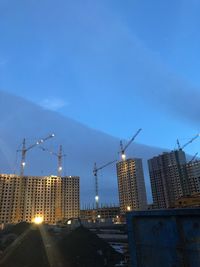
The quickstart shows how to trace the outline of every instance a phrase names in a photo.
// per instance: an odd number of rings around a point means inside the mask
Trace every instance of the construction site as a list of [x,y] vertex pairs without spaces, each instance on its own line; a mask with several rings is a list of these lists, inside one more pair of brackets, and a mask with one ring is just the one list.
[[[21,245],[33,239],[43,244],[47,258],[40,266],[56,266],[59,257],[59,266],[65,266],[66,262],[76,262],[77,266],[81,266],[87,260],[78,249],[74,255],[76,259],[72,258],[60,258],[66,242],[78,242],[76,241],[69,241],[72,236],[83,239],[88,242],[94,238],[101,248],[97,248],[93,253],[101,254],[94,256],[95,266],[121,266],[156,267],[160,265],[149,265],[150,260],[140,263],[140,257],[134,253],[135,249],[148,258],[148,253],[141,247],[135,247],[139,239],[135,227],[139,229],[143,223],[142,217],[146,215],[144,224],[152,215],[154,219],[153,228],[146,227],[147,235],[151,240],[152,229],[162,225],[168,224],[171,217],[165,217],[165,211],[178,218],[181,213],[178,209],[192,208],[184,216],[195,214],[194,223],[199,225],[196,218],[199,218],[200,206],[199,196],[200,190],[200,162],[197,157],[197,153],[188,161],[183,149],[198,138],[199,134],[195,136],[182,146],[177,139],[178,149],[163,153],[148,160],[149,171],[153,200],[153,204],[148,206],[142,159],[133,157],[127,159],[126,151],[143,129],[139,129],[125,145],[120,140],[120,152],[116,153],[119,157],[99,166],[96,162],[92,171],[94,182],[94,203],[89,203],[84,209],[80,209],[80,176],[63,176],[63,159],[65,155],[61,144],[57,153],[45,147],[43,143],[54,137],[54,133],[28,146],[23,138],[22,147],[16,153],[21,153],[20,174],[0,174],[0,221],[2,230],[0,240],[2,248],[0,261],[2,266],[14,266],[10,262],[21,261],[16,252],[21,249]],[[57,159],[57,175],[43,176],[30,176],[25,174],[27,153],[36,147]],[[119,205],[102,205],[100,201],[102,190],[99,186],[99,173],[109,166],[115,166],[117,173],[119,200]],[[14,235],[11,225],[17,225],[25,222],[29,230],[27,235],[25,228],[19,235]],[[184,251],[178,261],[185,261],[185,253],[189,253],[184,246]],[[108,263],[98,265],[102,260]],[[16,246],[16,250],[12,251],[12,246]],[[113,257],[108,256],[109,250]],[[91,259],[85,264],[91,264]],[[176,223],[175,228],[181,227]],[[194,245],[199,246],[198,240]],[[24,258],[24,262],[28,262],[28,259]],[[185,265],[194,267],[198,265]],[[67,240],[64,239],[67,232]],[[199,262],[198,256],[195,262]],[[196,247],[193,248],[196,254]],[[81,262],[77,261],[78,256]],[[199,235],[198,230],[195,235]],[[54,254],[54,259],[50,254]],[[159,259],[159,264],[163,261]]]

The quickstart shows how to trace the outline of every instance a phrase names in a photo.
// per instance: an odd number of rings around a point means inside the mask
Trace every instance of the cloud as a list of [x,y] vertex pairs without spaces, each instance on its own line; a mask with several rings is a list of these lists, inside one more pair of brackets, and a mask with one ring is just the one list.
[[170,70],[168,66],[163,62],[147,47],[136,36],[132,35],[133,44],[135,42],[138,46],[136,50],[138,55],[134,54],[135,61],[137,62],[137,69],[133,67],[130,72],[129,80],[131,84],[133,81],[131,77],[134,73],[134,83],[137,85],[134,89],[134,94],[136,93],[141,96],[143,100],[158,107],[158,109],[167,111],[173,115],[177,115],[191,122],[198,123],[199,125],[200,108],[199,104],[200,100],[200,88],[194,85],[189,81],[185,79],[176,73]]
[[52,97],[54,98],[46,98],[42,100],[39,104],[41,106],[46,109],[47,109],[51,110],[56,111],[68,105],[69,105],[69,103],[65,101],[61,98],[56,98]]
[[[192,82],[174,71],[162,58],[157,51],[152,51],[144,41],[140,39],[138,35],[132,30],[130,26],[126,24],[117,17],[113,17],[112,23],[109,24],[110,16],[106,22],[106,26],[109,31],[109,42],[107,47],[98,40],[97,46],[101,46],[103,48],[95,53],[100,53],[96,66],[101,66],[99,63],[103,62],[105,73],[103,77],[105,86],[103,87],[107,90],[106,82],[110,82],[110,77],[114,78],[110,87],[115,86],[115,94],[124,97],[124,91],[126,90],[126,97],[134,100],[135,94],[150,106],[154,106],[159,111],[163,111],[170,114],[198,125],[200,120],[200,89],[198,86],[194,86]],[[102,40],[107,40],[105,31],[102,31]],[[114,42],[118,44],[110,49],[109,44],[113,44]],[[91,45],[95,45],[92,41]],[[121,91],[121,87],[125,90]],[[107,77],[106,73],[110,74]]]
[[[27,146],[39,138],[47,136],[50,133],[54,132],[56,137],[44,145],[51,150],[56,152],[60,143],[63,145],[63,151],[68,155],[63,160],[63,168],[67,175],[79,175],[81,187],[81,201],[88,203],[93,203],[94,199],[94,178],[92,173],[94,161],[97,161],[97,166],[101,166],[110,161],[116,159],[119,146],[119,139],[106,134],[97,130],[92,129],[74,120],[64,116],[56,112],[45,111],[36,105],[22,98],[0,91],[0,113],[4,119],[5,123],[0,129],[0,168],[2,173],[10,173],[14,166],[19,172],[19,166],[20,154],[15,154],[21,143],[22,138],[26,137],[27,141]],[[47,153],[43,153],[40,149],[34,148],[27,157],[26,174],[33,175],[41,175],[41,173],[48,175],[56,174],[57,162],[56,158]],[[101,203],[118,203],[117,183],[115,163],[104,169],[104,171],[99,173],[99,190]],[[135,143],[133,147],[130,147],[128,154],[137,157],[142,157],[145,165],[145,177],[147,177],[147,159],[161,153],[163,149],[151,147]],[[146,178],[149,200],[151,200],[150,187],[150,182]],[[10,108],[7,110],[8,104]]]
[[[92,5],[92,16],[88,16],[87,12],[82,12],[81,25],[85,30],[89,28],[92,34],[88,34],[84,40],[85,44],[84,49],[84,53],[79,61],[83,70],[78,73],[81,82],[87,90],[88,95],[93,92],[93,89],[96,84],[96,96],[103,101],[98,102],[106,105],[104,95],[109,95],[109,91],[113,95],[122,99],[134,99],[135,96],[140,97],[141,101],[147,103],[147,107],[152,106],[160,112],[160,111],[193,123],[199,126],[200,118],[200,90],[199,86],[195,86],[192,81],[176,72],[165,60],[160,51],[153,51],[143,39],[134,31],[133,27],[111,10],[103,7],[96,9],[96,5]],[[179,22],[175,20],[174,31],[170,32],[172,37],[176,34],[180,35],[185,34],[185,28],[179,26]],[[185,10],[180,11],[180,20],[185,19],[185,11],[188,15],[188,7],[181,7]],[[195,51],[190,51],[190,56],[194,55]],[[88,70],[84,71],[86,61]],[[191,29],[187,28],[188,35]],[[114,100],[111,106],[115,107]],[[179,59],[178,55],[174,60]],[[91,57],[91,53],[96,56]],[[195,10],[193,6],[191,10]],[[194,73],[196,72],[194,65]],[[97,86],[101,83],[101,87]]]

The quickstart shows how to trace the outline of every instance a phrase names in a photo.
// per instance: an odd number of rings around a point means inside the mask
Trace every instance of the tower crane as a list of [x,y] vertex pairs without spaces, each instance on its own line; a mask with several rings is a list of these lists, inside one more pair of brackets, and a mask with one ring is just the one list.
[[99,206],[99,195],[98,180],[98,171],[103,169],[108,166],[116,162],[118,160],[113,160],[115,161],[111,161],[106,164],[102,165],[102,166],[97,168],[96,162],[94,165],[93,174],[94,174],[95,182],[95,198],[96,210],[98,210]]
[[142,129],[141,128],[139,129],[138,130],[135,134],[128,142],[124,147],[123,144],[122,139],[120,142],[120,147],[121,151],[120,152],[122,160],[125,160],[126,158],[125,152],[126,150],[129,146],[135,139]]
[[63,176],[62,175],[62,169],[63,171],[62,162],[63,157],[67,156],[64,154],[63,153],[62,144],[61,146],[60,144],[58,153],[56,153],[52,151],[48,150],[48,149],[41,146],[38,147],[44,151],[46,151],[53,155],[57,157],[58,161],[58,167],[57,172],[59,177]]
[[50,134],[50,135],[42,139],[40,139],[35,143],[26,148],[26,140],[25,138],[23,139],[22,148],[21,150],[17,150],[17,152],[21,152],[21,157],[20,172],[20,176],[24,176],[24,171],[26,163],[26,154],[28,151],[42,143],[43,143],[47,140],[52,138],[56,135],[54,134]]
[[183,150],[184,148],[195,140],[200,136],[199,132],[197,135],[196,135],[185,144],[182,146],[181,146],[179,141],[177,138],[177,142],[178,148],[179,150]]
[[188,163],[189,164],[193,162],[196,158],[198,154],[198,152],[196,153],[195,154],[192,158]]
[[[26,148],[26,140],[25,138],[23,139],[22,148],[21,150],[17,150],[17,152],[21,152],[21,157],[20,172],[20,176],[23,177],[24,175],[24,171],[26,163],[26,155],[27,151],[28,151],[42,143],[49,139],[53,138],[56,135],[54,134],[50,134],[50,135],[42,139],[40,139],[35,143]],[[16,218],[15,216],[16,221],[18,221],[22,219],[21,216],[21,208],[22,210],[21,203],[21,197],[22,185],[22,181],[20,178],[19,187],[19,196],[18,194],[19,199],[18,206],[17,204],[16,211]],[[24,206],[24,210],[26,210],[26,205]],[[25,220],[24,216],[23,219],[24,220]],[[26,201],[24,202],[26,203]],[[26,196],[25,197],[26,199]]]

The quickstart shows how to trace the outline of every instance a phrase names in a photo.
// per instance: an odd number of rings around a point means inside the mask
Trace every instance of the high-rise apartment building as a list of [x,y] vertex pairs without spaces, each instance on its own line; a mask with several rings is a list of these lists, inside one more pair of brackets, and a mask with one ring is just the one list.
[[62,211],[62,219],[76,218],[80,216],[80,194],[79,177],[69,176],[67,177],[63,177],[62,180],[61,197],[62,195],[62,207],[61,205]]
[[149,160],[148,159],[148,163],[151,185],[153,198],[154,208],[164,208],[173,207],[175,200],[182,196],[190,193],[188,182],[187,172],[186,165],[186,159],[184,151],[180,150],[177,150],[169,152],[165,152],[161,155],[156,156]]
[[187,177],[189,184],[190,193],[191,195],[193,194],[200,193],[200,162],[198,159],[197,161],[191,162],[186,164],[187,176]]
[[79,202],[79,177],[69,177],[45,176],[39,177],[29,176],[23,177],[14,175],[0,174],[0,223],[16,223],[22,221],[32,222],[36,218],[42,218],[43,221],[50,224],[54,224],[58,221],[64,218],[67,219],[78,216],[80,211]]
[[133,158],[135,159],[128,159],[117,163],[117,169],[118,185],[119,197],[120,207],[120,211],[122,214],[128,211],[135,210],[139,210],[146,209],[147,207],[147,202],[145,185],[144,178],[142,162],[142,160],[138,158]]

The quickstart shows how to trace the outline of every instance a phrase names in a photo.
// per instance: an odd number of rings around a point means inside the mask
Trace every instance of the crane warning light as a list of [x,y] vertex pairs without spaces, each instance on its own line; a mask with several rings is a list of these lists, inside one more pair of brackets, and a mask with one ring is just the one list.
[[125,160],[126,159],[126,155],[124,154],[120,155],[122,156],[122,160]]

